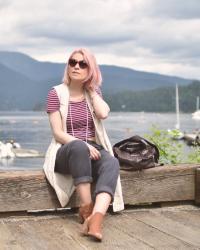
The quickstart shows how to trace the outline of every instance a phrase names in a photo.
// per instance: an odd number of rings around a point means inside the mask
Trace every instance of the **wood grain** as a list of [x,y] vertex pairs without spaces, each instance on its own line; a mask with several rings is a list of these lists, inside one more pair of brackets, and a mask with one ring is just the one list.
[[[158,167],[141,171],[133,172],[121,171],[121,178],[123,194],[125,204],[130,204],[132,205],[148,203],[171,201],[198,200],[197,189],[195,194],[195,171],[200,165],[194,165],[182,164],[184,165],[164,166]],[[19,170],[17,171],[0,171],[0,212],[22,211],[33,210],[39,210],[61,208],[53,189],[47,181],[44,174],[43,170]],[[79,203],[77,195],[74,193],[67,207],[77,207]]]
[[198,205],[200,205],[200,168],[197,168],[196,170],[195,185],[195,203]]
[[[200,245],[200,239],[199,234],[200,236],[200,229],[198,229],[189,225],[185,225],[185,221],[188,218],[184,218],[186,219],[181,221],[174,220],[173,218],[166,217],[163,213],[152,211],[148,213],[143,212],[133,216],[139,221],[147,224],[158,230],[162,231],[162,232],[183,242],[193,247],[199,247]],[[199,217],[200,219],[200,214]]]
[[131,249],[143,250],[154,249],[178,249],[185,250],[200,249],[200,230],[198,225],[200,222],[200,208],[192,206],[186,206],[180,207],[178,206],[172,209],[164,208],[138,209],[126,210],[119,214],[111,215],[107,213],[103,225],[103,241],[99,243],[92,241],[90,238],[81,236],[81,226],[77,221],[78,214],[66,213],[58,213],[42,215],[38,215],[16,216],[4,218],[0,218],[0,249],[23,250],[21,249],[41,250],[86,249],[90,250]]

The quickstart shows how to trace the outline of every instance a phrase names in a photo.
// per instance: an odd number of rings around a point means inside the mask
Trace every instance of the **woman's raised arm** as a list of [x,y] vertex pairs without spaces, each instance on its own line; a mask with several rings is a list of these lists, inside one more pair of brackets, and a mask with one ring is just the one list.
[[106,119],[110,111],[110,109],[108,105],[99,94],[95,91],[89,91],[89,94],[91,98],[94,110],[95,113],[97,118],[100,119]]

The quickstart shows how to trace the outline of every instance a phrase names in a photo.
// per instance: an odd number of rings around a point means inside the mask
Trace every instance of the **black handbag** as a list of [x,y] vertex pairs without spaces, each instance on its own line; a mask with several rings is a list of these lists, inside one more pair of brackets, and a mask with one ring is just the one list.
[[159,151],[156,145],[145,139],[137,135],[136,135],[121,141],[117,143],[113,146],[113,151],[116,158],[118,158],[120,164],[120,168],[123,170],[135,171],[154,167],[158,165],[159,155]]

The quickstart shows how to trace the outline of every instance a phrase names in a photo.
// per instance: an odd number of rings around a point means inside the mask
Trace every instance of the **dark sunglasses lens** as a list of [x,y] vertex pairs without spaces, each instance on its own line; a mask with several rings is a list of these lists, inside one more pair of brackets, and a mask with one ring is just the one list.
[[79,64],[80,68],[83,69],[87,68],[87,66],[88,66],[86,62],[82,61],[80,61]]
[[77,63],[77,61],[73,59],[70,59],[69,61],[69,65],[72,67],[74,67]]
[[82,60],[83,61],[76,61],[75,59],[71,59],[69,60],[69,64],[71,67],[75,67],[78,62],[80,68],[83,69],[87,68],[88,66],[86,62]]

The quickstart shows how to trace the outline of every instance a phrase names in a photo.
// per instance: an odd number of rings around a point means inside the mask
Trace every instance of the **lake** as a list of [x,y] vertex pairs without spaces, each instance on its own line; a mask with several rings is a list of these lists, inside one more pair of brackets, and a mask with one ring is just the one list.
[[[6,112],[0,111],[0,141],[4,141],[12,139],[21,144],[21,147],[31,149],[35,149],[43,153],[45,152],[51,140],[51,133],[48,120],[48,117],[45,112]],[[176,113],[156,113],[134,112],[111,112],[108,118],[104,122],[107,131],[112,144],[131,136],[137,134],[142,136],[150,132],[151,125],[156,125],[161,129],[173,129],[176,122]],[[41,169],[43,164],[44,158],[17,158],[13,159],[0,159],[0,169],[24,169],[28,168]],[[180,114],[181,130],[189,132],[200,128],[200,121],[192,120],[191,114]]]

